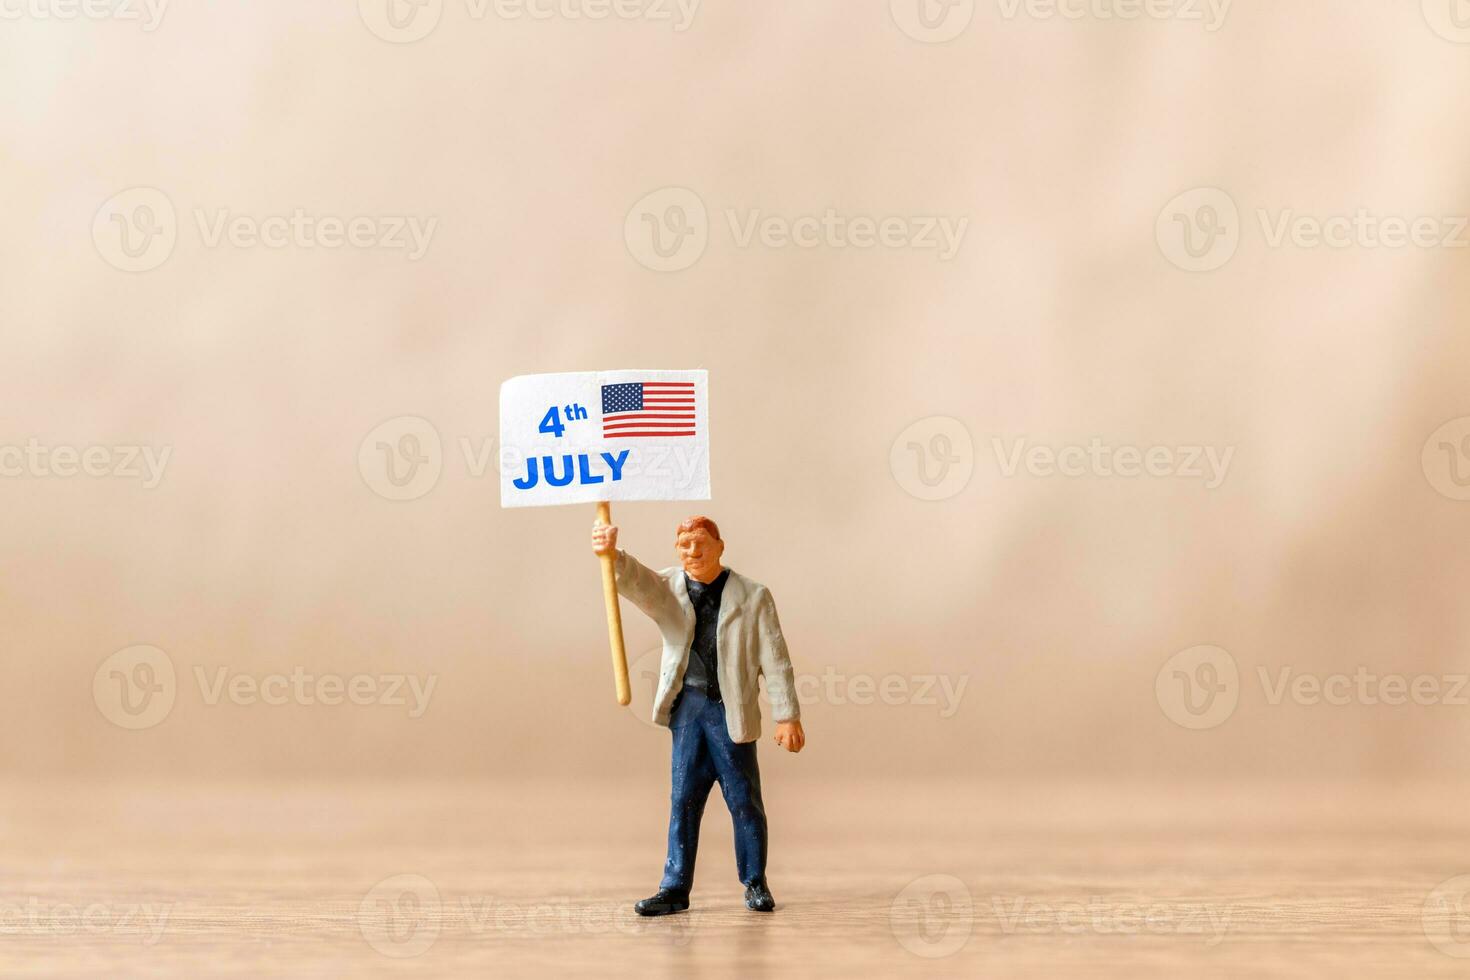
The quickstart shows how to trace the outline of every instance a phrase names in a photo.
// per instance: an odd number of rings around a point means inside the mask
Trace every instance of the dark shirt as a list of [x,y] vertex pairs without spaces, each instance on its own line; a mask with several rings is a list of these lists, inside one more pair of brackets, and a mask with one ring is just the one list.
[[689,660],[683,682],[685,686],[700,689],[711,700],[720,700],[717,639],[720,606],[723,589],[730,571],[725,568],[714,581],[705,585],[686,575],[687,590],[696,615],[696,622]]

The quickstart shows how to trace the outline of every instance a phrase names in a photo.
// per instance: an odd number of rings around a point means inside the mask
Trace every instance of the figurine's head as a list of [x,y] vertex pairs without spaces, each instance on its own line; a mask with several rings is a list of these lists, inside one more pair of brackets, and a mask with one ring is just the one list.
[[676,550],[684,570],[692,578],[704,584],[712,583],[722,572],[721,559],[724,549],[717,525],[709,518],[702,516],[692,516],[679,525],[676,535]]

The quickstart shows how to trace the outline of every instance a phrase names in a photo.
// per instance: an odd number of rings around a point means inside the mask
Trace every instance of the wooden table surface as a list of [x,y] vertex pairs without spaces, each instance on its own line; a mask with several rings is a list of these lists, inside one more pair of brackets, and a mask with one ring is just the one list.
[[1263,976],[1460,977],[1470,972],[1470,877],[1470,836],[1464,787],[1422,785],[1082,784],[855,783],[767,787],[773,839],[770,878],[780,908],[770,917],[745,912],[734,876],[729,823],[717,793],[706,816],[694,910],[668,919],[638,920],[628,905],[652,890],[660,870],[665,817],[664,787],[507,781],[499,784],[272,785],[10,784],[0,807],[0,976],[361,977],[437,976],[850,977],[858,976],[1221,977]]

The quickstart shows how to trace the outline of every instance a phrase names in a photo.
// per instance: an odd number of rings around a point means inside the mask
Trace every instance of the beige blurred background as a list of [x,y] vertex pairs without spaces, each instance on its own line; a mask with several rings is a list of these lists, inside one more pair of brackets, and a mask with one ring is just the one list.
[[[498,383],[514,374],[631,367],[711,370],[714,500],[615,507],[626,547],[650,564],[671,558],[672,527],[690,511],[719,520],[730,564],[773,589],[805,692],[806,753],[767,761],[768,782],[803,778],[1447,775],[1467,768],[1466,647],[1469,509],[1451,466],[1470,409],[1467,244],[1470,49],[1436,3],[1236,3],[1212,26],[1210,6],[1175,5],[1175,18],[1074,19],[1008,4],[701,4],[687,23],[677,5],[623,4],[602,20],[572,6],[541,20],[458,0],[423,7],[265,1],[171,4],[157,23],[46,16],[12,4],[0,29],[2,446],[169,452],[161,477],[58,475],[66,460],[0,479],[0,604],[9,672],[0,766],[17,775],[372,778],[606,775],[666,779],[666,737],[613,700],[596,563],[586,545],[592,507],[501,511],[493,468]],[[1006,453],[1026,446],[1197,447],[1232,453],[1225,477],[1006,474]],[[293,674],[411,676],[435,685],[424,707],[215,700],[198,680]],[[314,221],[365,218],[364,243],[401,217],[433,231],[425,249],[210,240],[221,216],[257,224],[300,211]],[[1435,704],[1273,703],[1260,674],[1325,677],[1359,670],[1444,684]],[[1208,643],[1237,666],[1229,716],[1192,731],[1165,711],[1172,655]],[[103,661],[136,644],[161,649],[176,673],[166,714],[136,731],[119,726]],[[426,491],[398,501],[359,450],[380,424],[423,418],[438,436]],[[1320,221],[1358,215],[1432,219],[1433,245],[1271,243],[1282,215]],[[893,219],[899,247],[857,247],[834,233],[805,248],[742,234],[755,212],[778,228],[831,209],[845,221]],[[647,211],[700,241],[661,272],[639,202],[667,188],[685,188],[703,208]],[[966,225],[953,256],[910,243],[931,216]],[[655,645],[652,625],[624,606],[632,659]],[[1187,226],[1220,250],[1192,258],[1173,237]]]

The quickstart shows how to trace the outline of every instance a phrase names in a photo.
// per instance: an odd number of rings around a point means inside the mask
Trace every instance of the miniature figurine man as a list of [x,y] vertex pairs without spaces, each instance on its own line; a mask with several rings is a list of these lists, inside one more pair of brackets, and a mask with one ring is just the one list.
[[791,664],[772,597],[765,587],[721,565],[724,545],[715,522],[699,515],[683,522],[676,531],[676,551],[682,567],[654,572],[617,547],[617,526],[593,525],[592,546],[597,555],[615,553],[617,589],[657,624],[663,638],[661,669],[653,710],[655,723],[672,728],[672,803],[665,870],[657,894],[634,904],[635,912],[648,917],[688,910],[702,814],[710,791],[718,781],[732,818],[737,866],[748,909],[768,913],[776,907],[765,877],[768,846],[755,744],[760,734],[758,678],[763,675],[776,723],[775,744],[795,754],[805,745]]

